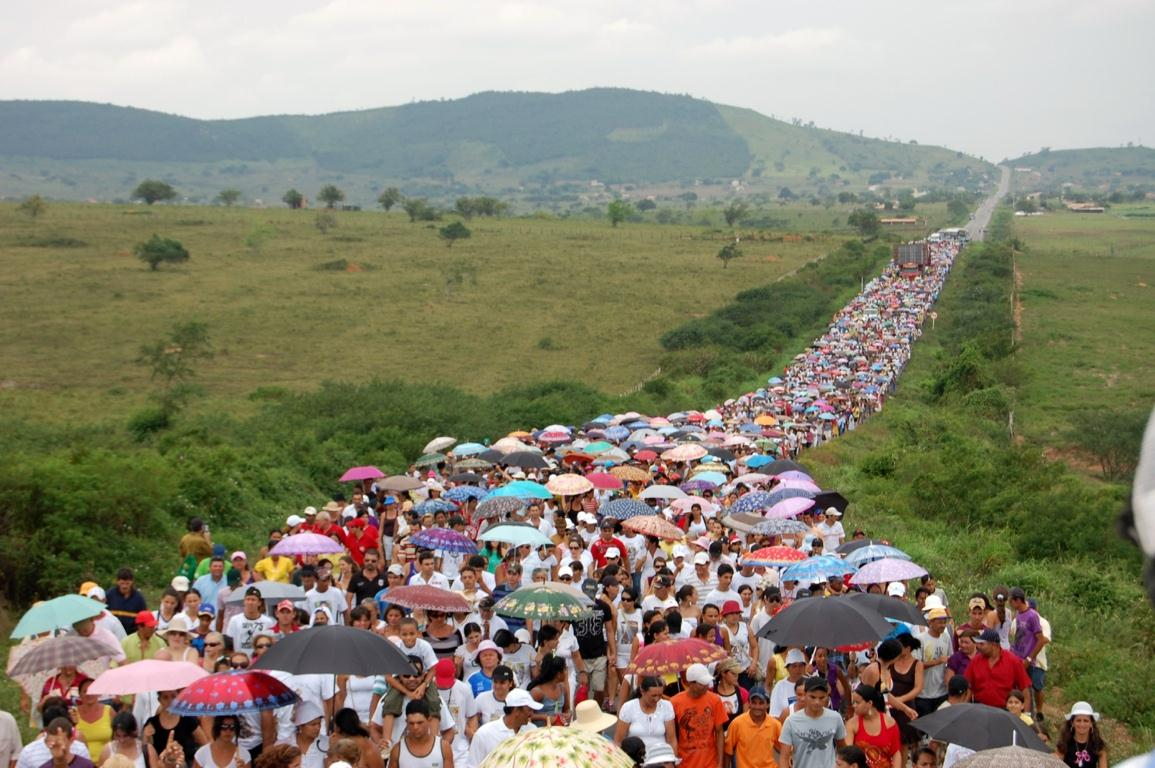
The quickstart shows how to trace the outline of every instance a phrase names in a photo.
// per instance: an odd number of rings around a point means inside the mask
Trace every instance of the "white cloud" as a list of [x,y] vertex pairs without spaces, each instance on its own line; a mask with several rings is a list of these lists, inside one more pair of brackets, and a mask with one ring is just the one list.
[[704,44],[694,46],[689,50],[691,56],[709,58],[719,57],[740,58],[760,57],[821,59],[829,56],[831,50],[847,43],[848,37],[843,30],[836,28],[801,28],[758,36],[745,35],[728,38],[716,38]]

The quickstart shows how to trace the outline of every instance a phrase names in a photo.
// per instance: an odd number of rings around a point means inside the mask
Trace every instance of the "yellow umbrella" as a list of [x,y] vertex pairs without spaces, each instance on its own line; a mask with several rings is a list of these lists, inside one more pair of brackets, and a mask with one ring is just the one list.
[[645,482],[651,478],[650,474],[645,470],[635,466],[628,465],[614,466],[610,469],[610,473],[622,480],[628,482]]
[[540,728],[508,738],[496,747],[482,762],[480,768],[633,768],[634,761],[611,741],[596,733],[591,733],[575,727],[560,726]]
[[763,426],[774,426],[778,423],[776,417],[765,413],[758,416],[754,419],[754,423]]

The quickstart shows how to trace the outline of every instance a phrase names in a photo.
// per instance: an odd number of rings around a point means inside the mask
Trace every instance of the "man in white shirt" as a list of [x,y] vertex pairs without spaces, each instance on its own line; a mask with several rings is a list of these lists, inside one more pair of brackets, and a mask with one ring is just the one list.
[[453,659],[441,659],[435,667],[435,682],[444,707],[448,709],[454,728],[454,736],[452,747],[455,764],[465,765],[468,758],[469,738],[479,728],[477,705],[470,685],[456,678],[456,667]]
[[492,640],[497,632],[503,629],[508,629],[508,623],[494,612],[494,607],[496,602],[493,597],[487,595],[478,601],[478,611],[467,616],[461,626],[470,623],[476,623],[482,628],[482,640]]
[[663,574],[655,579],[653,592],[643,598],[641,607],[644,611],[653,610],[660,610],[664,612],[677,607],[677,601],[672,591],[673,583],[669,575]]
[[525,689],[512,689],[506,697],[503,716],[480,727],[474,735],[469,751],[468,765],[472,768],[478,768],[485,759],[497,746],[510,737],[534,728],[529,722],[533,712],[541,710],[542,706]]
[[764,578],[755,573],[753,565],[745,562],[740,562],[740,572],[734,574],[731,587],[733,590],[738,591],[744,585],[749,585],[756,593]]
[[271,631],[276,625],[276,620],[262,612],[264,604],[259,587],[251,586],[245,592],[242,612],[231,617],[225,627],[224,634],[232,639],[234,652],[240,652],[252,657],[254,639],[259,634]]
[[717,575],[710,570],[710,558],[707,552],[698,552],[694,557],[693,569],[683,569],[683,573],[679,575],[681,580],[679,586],[692,585],[697,591],[699,609],[707,603],[706,598],[717,585]]
[[823,512],[818,513],[817,531],[823,541],[823,551],[828,554],[832,554],[843,543],[845,536],[845,531],[840,521],[841,513],[836,507],[829,507]]
[[330,567],[322,567],[317,570],[317,585],[306,593],[306,607],[311,617],[321,605],[328,608],[336,624],[347,624],[349,606],[345,595],[341,590],[334,587],[332,583],[332,573]]
[[502,664],[494,669],[492,675],[492,689],[481,693],[475,698],[475,707],[480,726],[503,717],[506,698],[514,686],[514,673],[509,667]]
[[704,603],[714,604],[720,608],[728,601],[735,601],[741,604],[741,598],[738,592],[733,588],[732,583],[734,576],[734,570],[732,566],[724,563],[717,567],[717,587],[707,594]]
[[0,768],[13,768],[22,749],[20,732],[15,719],[11,714],[5,711],[0,711]]
[[448,590],[450,589],[450,581],[442,574],[435,571],[435,554],[430,551],[424,551],[418,557],[418,572],[410,578],[409,585],[424,585],[433,586]]

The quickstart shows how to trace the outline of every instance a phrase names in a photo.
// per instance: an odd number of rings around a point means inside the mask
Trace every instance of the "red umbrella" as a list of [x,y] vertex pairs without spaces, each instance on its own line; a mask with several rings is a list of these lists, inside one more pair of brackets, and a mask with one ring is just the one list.
[[622,524],[623,528],[633,530],[645,535],[672,541],[679,541],[685,536],[685,532],[660,516],[654,515],[640,515],[625,520]]
[[197,680],[184,689],[168,707],[169,711],[175,714],[191,716],[203,716],[233,714],[274,709],[296,703],[299,697],[281,681],[264,672],[250,670],[218,673]]
[[468,612],[472,609],[469,603],[461,594],[433,586],[423,585],[391,587],[384,595],[384,602],[413,609],[433,610],[447,613]]
[[605,472],[595,472],[585,475],[586,479],[590,481],[595,488],[603,490],[619,490],[623,488],[623,484],[621,480],[613,475]]
[[742,564],[751,564],[757,566],[779,567],[806,559],[809,555],[792,547],[782,546],[772,546],[753,551],[741,558]]
[[590,464],[594,459],[594,457],[583,453],[571,453],[564,456],[562,459],[563,464]]
[[655,451],[646,449],[638,452],[634,455],[634,459],[641,461],[652,461],[657,458],[657,454]]
[[642,648],[627,669],[628,673],[644,676],[660,676],[680,673],[694,663],[709,664],[727,658],[725,650],[721,647],[696,638],[664,641]]

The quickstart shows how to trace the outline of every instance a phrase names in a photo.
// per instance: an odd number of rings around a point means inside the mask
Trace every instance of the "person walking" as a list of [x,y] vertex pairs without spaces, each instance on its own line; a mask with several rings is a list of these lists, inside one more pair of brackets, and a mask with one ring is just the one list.
[[685,673],[686,689],[672,698],[671,703],[674,709],[678,751],[681,768],[717,768],[723,764],[724,747],[723,726],[729,721],[726,709],[720,697],[709,689],[714,680],[705,665],[696,663],[689,666]]
[[734,759],[734,768],[772,768],[777,765],[778,740],[783,726],[777,719],[769,717],[769,696],[764,687],[756,686],[749,691],[746,710],[731,721],[725,737],[724,750],[727,757]]
[[840,715],[827,707],[830,695],[829,682],[822,677],[806,678],[804,686],[804,707],[787,717],[779,737],[780,749],[778,763],[779,768],[835,768],[836,748],[845,745],[847,733],[845,725]]

